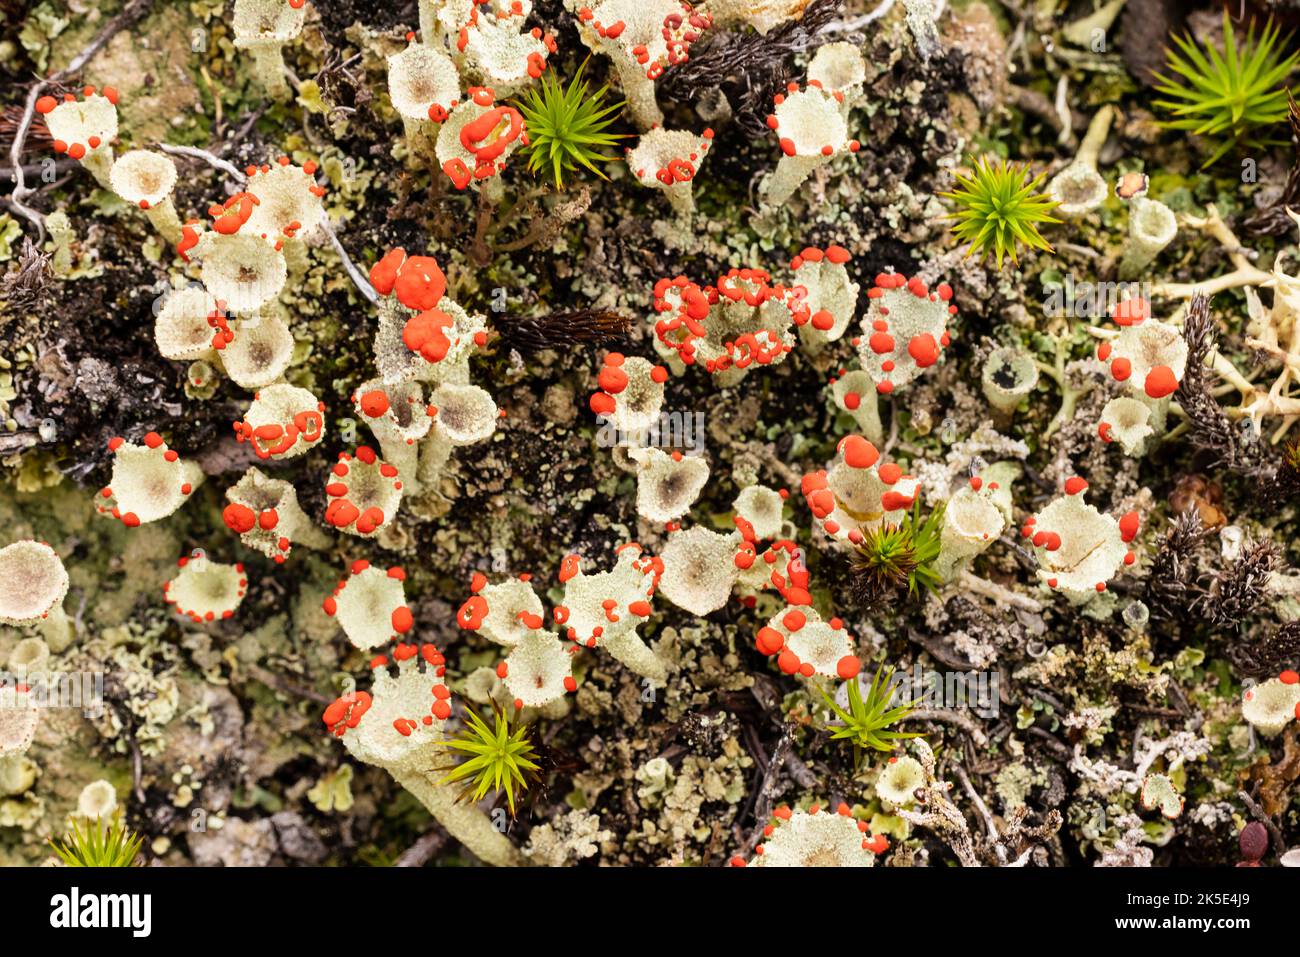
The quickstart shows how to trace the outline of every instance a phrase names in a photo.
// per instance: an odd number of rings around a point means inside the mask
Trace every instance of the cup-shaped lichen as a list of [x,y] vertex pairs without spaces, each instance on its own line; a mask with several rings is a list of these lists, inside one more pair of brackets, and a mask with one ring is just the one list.
[[255,467],[250,467],[235,485],[227,489],[226,496],[229,503],[223,510],[223,521],[232,531],[239,535],[243,544],[283,564],[295,543],[320,550],[329,546],[331,540],[310,519],[299,505],[296,490],[290,482],[270,477]]
[[672,532],[661,555],[664,571],[660,586],[661,594],[672,603],[695,615],[704,616],[726,606],[739,575],[735,559],[740,538],[735,534],[722,534],[698,525],[687,529]]
[[480,443],[492,436],[499,420],[499,412],[495,402],[487,391],[475,385],[459,385],[447,383],[438,387],[431,397],[430,404],[435,411],[435,422],[430,435],[422,445],[418,473],[421,483],[431,484],[436,481],[454,448]]
[[40,712],[32,702],[30,692],[23,687],[7,684],[0,688],[0,760],[23,754],[30,748],[39,724]]
[[810,86],[818,86],[835,96],[843,113],[847,114],[861,99],[866,76],[866,64],[861,52],[855,44],[844,42],[831,42],[819,46],[808,66],[807,77]]
[[204,472],[194,463],[181,460],[177,452],[169,448],[156,432],[145,434],[142,445],[127,442],[118,436],[109,441],[108,447],[115,457],[109,484],[100,491],[96,504],[99,511],[121,521],[126,527],[134,527],[161,519],[173,513],[190,498],[191,494],[204,480]]
[[943,578],[950,580],[997,540],[1006,524],[1006,519],[994,498],[999,483],[993,482],[987,484],[977,475],[948,499],[945,507],[940,535],[940,552],[936,562],[936,569]]
[[1055,212],[1068,217],[1079,217],[1097,208],[1106,200],[1109,190],[1108,182],[1097,172],[1097,159],[1108,135],[1114,118],[1114,108],[1107,103],[1094,116],[1074,160],[1057,174],[1049,184],[1048,191],[1059,202]]
[[427,39],[425,43],[412,43],[404,50],[389,57],[387,63],[389,96],[394,108],[402,118],[409,151],[431,163],[435,157],[434,147],[439,126],[460,100],[460,77],[454,64],[446,54],[428,44]]
[[1062,592],[1075,604],[1086,602],[1106,590],[1106,584],[1122,567],[1133,564],[1135,557],[1128,544],[1136,536],[1140,521],[1137,512],[1128,513],[1118,520],[1100,512],[1083,498],[1088,484],[1081,478],[1073,477],[1065,482],[1065,494],[1053,500],[1042,512],[1028,518],[1021,529],[1021,536],[1031,540],[1039,566],[1038,578],[1050,588]]
[[342,452],[328,474],[325,489],[328,501],[324,519],[332,526],[349,534],[367,538],[373,538],[383,524],[394,518],[402,500],[404,485],[398,469],[377,456],[374,450],[367,446],[359,446],[353,456]]
[[849,137],[846,119],[840,108],[840,100],[819,86],[809,85],[801,90],[797,83],[790,83],[785,92],[776,95],[773,112],[767,117],[767,125],[775,134],[782,154],[774,171],[764,181],[760,188],[762,203],[769,208],[783,205],[815,169],[831,161],[835,156],[857,152],[860,147],[858,141]]
[[830,387],[831,396],[837,408],[846,411],[853,418],[858,430],[870,441],[877,444],[884,444],[884,433],[877,397],[876,382],[866,370],[858,369],[848,371],[832,380]]
[[211,622],[232,617],[244,598],[248,583],[244,567],[241,563],[227,564],[213,561],[201,554],[182,557],[178,562],[179,572],[163,586],[165,603],[173,605],[178,615],[189,618],[193,623]]
[[203,233],[195,247],[195,254],[201,262],[200,279],[209,293],[224,304],[228,312],[237,315],[251,315],[278,296],[285,286],[288,273],[284,255],[269,242],[252,233],[238,232],[229,235],[213,231]]
[[111,817],[118,807],[116,790],[111,782],[101,778],[88,784],[80,792],[77,804],[77,815],[93,820]]
[[704,487],[709,477],[708,463],[701,457],[683,455],[680,451],[666,452],[657,448],[634,448],[628,454],[636,462],[637,496],[636,506],[638,515],[649,521],[662,524],[681,517],[688,511]]
[[1112,379],[1124,384],[1140,398],[1153,401],[1168,399],[1177,389],[1186,370],[1188,348],[1180,330],[1173,325],[1150,318],[1150,306],[1145,299],[1134,297],[1120,302],[1113,311],[1112,316],[1120,327],[1118,335],[1100,344],[1097,351],[1098,359],[1107,364]]
[[281,379],[291,362],[295,343],[289,328],[278,316],[272,314],[257,316],[231,324],[232,338],[220,352],[220,361],[229,378],[242,388],[256,390],[270,385]]
[[544,707],[560,700],[568,693],[576,691],[576,681],[572,674],[572,649],[550,630],[530,629],[511,647],[508,656],[497,665],[496,673],[511,696],[516,709]]
[[726,27],[745,25],[752,26],[760,35],[765,35],[779,25],[800,19],[809,5],[809,0],[707,0],[706,9],[717,26]]
[[363,651],[376,648],[390,641],[399,640],[412,629],[414,620],[404,594],[405,571],[397,566],[384,570],[364,560],[357,560],[351,566],[348,578],[340,580],[332,593],[323,603],[324,612],[336,619],[352,644]]
[[458,624],[464,629],[476,631],[495,643],[508,647],[515,645],[530,631],[541,627],[545,609],[529,581],[522,578],[512,578],[497,584],[491,584],[483,574],[476,573],[471,583],[472,596],[462,605],[457,617]]
[[169,292],[155,318],[154,337],[160,352],[165,358],[184,361],[210,360],[215,357],[213,342],[214,330],[212,317],[221,311],[216,299],[200,286],[193,285]]
[[1016,347],[1002,347],[993,351],[984,362],[981,374],[981,383],[983,394],[993,408],[1004,417],[1010,417],[1024,398],[1032,392],[1038,381],[1039,370],[1032,354]]
[[776,657],[778,667],[785,674],[798,674],[804,677],[822,676],[847,680],[856,678],[861,668],[861,662],[854,653],[854,642],[840,619],[836,618],[826,621],[810,606],[786,607],[757,632],[756,645],[760,653]]
[[486,343],[486,326],[483,316],[469,314],[446,295],[446,279],[434,258],[426,256],[409,256],[401,247],[389,251],[370,271],[370,281],[384,297],[379,306],[378,330],[375,341],[376,366],[383,382],[393,384],[415,378],[427,383],[466,384],[469,379],[468,360],[474,348]]
[[243,419],[233,425],[238,441],[249,443],[255,455],[260,459],[280,460],[302,455],[320,441],[324,432],[324,404],[307,390],[283,383],[276,383],[260,390],[255,396]]
[[639,545],[630,543],[620,547],[615,565],[608,571],[589,573],[581,570],[579,555],[569,555],[562,561],[559,578],[565,589],[560,605],[556,606],[554,617],[568,639],[591,648],[600,647],[634,672],[657,683],[664,682],[667,672],[666,666],[648,647],[638,633],[638,627],[651,615],[651,601],[659,585],[664,569],[663,561],[643,552]]
[[[553,610],[553,617],[564,638],[590,649],[600,648],[638,674],[660,684],[666,676],[666,668],[639,636],[637,627],[651,615],[651,602],[660,578],[662,564],[633,543],[621,547],[613,570],[596,573],[583,572],[579,555],[567,555],[562,561],[557,579],[564,587],[563,597]],[[495,586],[477,572],[471,584],[472,595],[460,608],[456,621],[462,629],[479,631],[492,641],[517,649],[526,644],[519,659],[525,671],[510,678],[514,666],[498,667],[497,675],[506,681],[519,706],[541,706],[576,688],[573,678],[548,642],[552,635],[543,629],[543,609],[523,576]],[[530,680],[545,694],[521,694],[518,682]]]
[[584,6],[580,0],[570,0],[569,6],[577,8],[580,37],[589,48],[609,57],[616,69],[630,113],[638,127],[644,131],[663,123],[663,116],[655,98],[655,82],[668,67],[687,61],[691,46],[711,24],[709,17],[682,0],[608,0]]
[[626,162],[642,186],[662,190],[677,216],[689,216],[695,209],[692,193],[692,184],[712,144],[714,132],[706,128],[700,136],[687,132],[656,127],[641,135],[635,147],[628,149]]
[[920,762],[908,755],[896,755],[890,757],[880,772],[875,784],[876,794],[883,800],[896,807],[908,806],[916,802],[916,791],[926,785],[924,769]]
[[510,95],[540,77],[547,67],[547,58],[558,49],[554,38],[537,27],[525,31],[523,25],[527,15],[522,5],[496,13],[473,5],[469,19],[457,37],[456,48],[465,58],[467,66],[482,85],[490,87],[498,96]]
[[1127,455],[1138,456],[1144,455],[1155,432],[1151,424],[1152,414],[1151,405],[1131,396],[1121,396],[1109,400],[1102,411],[1098,431],[1100,438],[1107,443],[1118,441]]
[[762,485],[752,485],[741,490],[734,501],[733,508],[736,517],[746,524],[753,539],[758,541],[774,539],[782,532],[784,506],[786,494]]
[[49,648],[57,653],[68,646],[72,637],[71,624],[64,613],[63,604],[69,585],[69,579],[61,559],[48,543],[22,539],[0,549],[0,623],[13,626],[36,625]]
[[[764,831],[765,841],[755,848],[755,856],[748,866],[817,868],[830,867],[872,867],[876,854],[882,852],[889,846],[883,836],[866,837],[869,830],[868,822],[855,820],[847,804],[841,804],[835,813],[831,813],[814,804],[806,811],[780,806],[773,813],[773,823]],[[736,857],[731,860],[732,866],[746,866],[744,858]]]
[[261,87],[275,99],[288,99],[290,95],[282,49],[284,45],[298,37],[304,24],[306,12],[305,0],[235,0],[231,27],[234,33],[234,44],[237,49],[248,50],[253,56],[254,73]]
[[126,202],[142,209],[152,225],[167,242],[174,245],[181,240],[182,225],[171,198],[177,179],[177,173],[174,162],[165,154],[142,150],[133,150],[125,153],[115,161],[110,172],[110,183],[115,193]]
[[1138,194],[1130,201],[1128,238],[1120,265],[1119,275],[1122,280],[1135,279],[1177,235],[1178,227],[1173,211],[1163,203]]
[[72,93],[65,94],[61,100],[51,96],[42,96],[36,101],[35,109],[43,118],[56,153],[64,153],[81,163],[103,187],[111,189],[110,173],[114,162],[112,143],[118,134],[117,91],[112,87],[106,87],[98,93],[92,85],[83,88],[81,98]]

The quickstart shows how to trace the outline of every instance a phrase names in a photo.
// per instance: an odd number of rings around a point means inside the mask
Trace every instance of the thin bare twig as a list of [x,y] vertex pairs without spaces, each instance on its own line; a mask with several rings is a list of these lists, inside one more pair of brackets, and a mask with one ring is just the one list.
[[174,155],[184,156],[200,160],[217,169],[221,170],[241,184],[246,182],[247,178],[243,171],[239,169],[231,163],[206,150],[200,148],[162,143],[158,143],[157,147],[162,151]]

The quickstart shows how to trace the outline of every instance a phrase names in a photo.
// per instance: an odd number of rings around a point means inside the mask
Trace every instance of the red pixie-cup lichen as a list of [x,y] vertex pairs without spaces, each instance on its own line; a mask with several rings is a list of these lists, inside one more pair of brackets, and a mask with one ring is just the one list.
[[876,392],[889,394],[911,382],[937,363],[950,343],[951,335],[948,325],[957,308],[953,301],[953,289],[945,282],[931,290],[919,277],[910,278],[899,273],[887,272],[876,276],[874,285],[867,293],[870,307],[862,322],[862,337],[857,343],[860,362],[876,383]]
[[[1097,432],[1104,442],[1119,438],[1126,454],[1138,456],[1146,454],[1154,440],[1164,433],[1170,404],[1186,371],[1189,348],[1179,328],[1151,317],[1150,303],[1142,297],[1132,297],[1119,302],[1112,311],[1112,317],[1119,327],[1118,333],[1103,340],[1097,347],[1096,358],[1106,366],[1112,380],[1125,390],[1129,399],[1146,407],[1148,415],[1144,417],[1132,405],[1106,406]],[[1116,432],[1114,426],[1130,426]]]
[[455,49],[466,61],[468,71],[501,96],[513,94],[541,76],[547,67],[547,59],[558,49],[554,36],[538,27],[525,28],[528,11],[522,3],[513,3],[504,10],[493,10],[491,4],[484,6],[473,4],[468,6],[468,17],[456,29]]
[[109,484],[100,490],[96,498],[96,506],[99,512],[120,520],[126,527],[134,527],[161,519],[173,513],[190,498],[192,493],[204,480],[204,474],[197,464],[183,460],[163,440],[156,432],[145,434],[142,444],[130,443],[119,437],[111,439],[108,446],[115,458]]
[[307,390],[283,383],[277,383],[260,390],[255,396],[242,421],[233,424],[238,442],[247,442],[256,456],[264,460],[280,460],[302,455],[320,441],[324,433],[324,404]]
[[357,560],[352,563],[348,577],[339,581],[333,592],[323,602],[324,611],[336,619],[353,645],[362,650],[374,649],[391,641],[403,641],[414,626],[414,619],[404,593],[405,571],[398,566],[382,569],[365,560]]
[[760,196],[764,207],[774,208],[784,204],[815,169],[830,162],[835,157],[859,152],[860,143],[848,135],[848,125],[841,107],[844,98],[811,83],[801,89],[798,83],[791,82],[783,92],[776,94],[772,113],[767,116],[767,125],[777,139],[781,155],[776,168],[760,185]]
[[804,562],[802,550],[791,538],[778,539],[760,551],[754,537],[743,537],[732,560],[739,570],[737,584],[738,590],[747,607],[753,607],[759,592],[769,589],[775,590],[788,605],[799,606],[811,605],[812,599],[809,589],[810,575]]
[[380,379],[385,383],[393,384],[413,379],[432,384],[450,383],[463,384],[469,381],[468,361],[475,347],[485,345],[487,340],[486,321],[482,316],[469,314],[446,295],[446,280],[434,257],[409,256],[403,248],[394,248],[372,267],[370,274],[371,284],[385,297],[379,304],[379,324],[375,342],[376,363]]
[[110,175],[114,162],[112,144],[118,135],[117,92],[112,86],[97,91],[94,86],[86,86],[77,94],[69,92],[60,97],[48,95],[37,98],[34,111],[41,116],[49,132],[54,151],[78,161],[105,189],[112,189]]
[[1102,513],[1083,500],[1088,483],[1078,476],[1066,480],[1063,495],[1055,499],[1038,514],[1028,517],[1021,529],[1021,536],[1032,544],[1039,566],[1037,577],[1050,588],[1066,595],[1072,603],[1082,604],[1105,592],[1107,582],[1124,567],[1134,564],[1137,554],[1129,547],[1139,530],[1140,520],[1137,512],[1130,512],[1117,519]]
[[605,356],[597,374],[598,391],[591,395],[588,406],[596,415],[605,418],[612,427],[637,446],[647,446],[649,433],[659,425],[669,371],[638,356],[627,357],[618,352],[610,352]]
[[866,78],[866,62],[858,45],[847,42],[832,42],[820,45],[809,64],[807,73],[808,85],[818,87],[828,92],[836,99],[842,113],[847,117],[850,110],[859,105]]
[[417,381],[388,385],[377,379],[364,382],[353,394],[354,410],[379,441],[382,458],[394,466],[402,476],[408,493],[418,491],[417,469],[420,444],[434,426],[437,408],[425,400],[423,390]]
[[909,278],[899,273],[886,272],[877,275],[868,295],[869,309],[861,324],[861,335],[853,339],[861,367],[871,378],[875,388],[865,390],[855,383],[850,408],[870,441],[881,443],[883,438],[878,409],[878,395],[890,395],[911,382],[937,363],[951,342],[950,319],[957,312],[952,288],[945,282],[932,289],[918,277]]
[[1241,710],[1242,716],[1259,734],[1267,738],[1275,737],[1291,724],[1297,717],[1300,706],[1300,682],[1284,680],[1277,676],[1247,689],[1242,694]]
[[471,582],[471,597],[462,604],[457,616],[457,622],[461,628],[477,632],[495,643],[508,647],[515,645],[531,630],[541,627],[545,614],[545,608],[528,579],[516,577],[497,584],[489,583],[485,575],[476,572]]
[[695,209],[692,193],[692,184],[713,142],[714,134],[713,129],[706,129],[699,136],[685,131],[670,131],[658,126],[642,135],[635,146],[627,150],[626,162],[642,186],[662,190],[676,215],[682,217],[690,216]]
[[918,493],[921,485],[916,477],[905,474],[897,463],[883,461],[875,445],[862,436],[854,434],[843,438],[837,447],[837,454],[828,469],[804,474],[801,484],[802,495],[823,531],[837,543],[846,546],[860,544],[866,531],[888,524],[898,524]]
[[[749,866],[764,867],[872,867],[876,856],[888,849],[888,842],[883,835],[870,835],[867,822],[855,820],[847,804],[841,804],[833,814],[814,804],[807,810],[792,810],[784,805],[774,810],[772,820],[764,830],[764,842],[758,845]],[[733,866],[747,866],[743,858],[735,857],[730,861]]]
[[655,83],[667,68],[687,61],[691,47],[711,25],[710,16],[681,0],[609,0],[588,4],[578,0],[570,0],[568,5],[577,13],[580,39],[592,50],[603,54],[613,62],[631,115],[640,129],[647,130],[663,123],[663,115],[656,102]]
[[69,585],[68,574],[57,552],[48,543],[23,539],[0,548],[0,624],[17,627],[31,625],[36,627],[52,651],[59,653],[66,649],[72,640],[72,626],[64,613],[63,604]]
[[[470,315],[446,295],[446,278],[433,257],[408,255],[403,248],[395,248],[370,269],[371,283],[385,297],[380,303],[375,352],[379,377],[354,398],[382,442],[398,449],[395,457],[403,470],[410,465],[411,439],[419,440],[418,463],[412,476],[416,489],[436,484],[454,448],[487,440],[495,431],[500,413],[490,393],[470,383],[469,361],[474,349],[487,344],[486,320],[480,315]],[[415,383],[426,383],[434,388],[421,412],[419,398],[424,394]],[[416,439],[428,422],[426,437]]]
[[435,147],[436,159],[440,168],[458,190],[469,188],[478,189],[484,182],[497,176],[504,168],[509,157],[526,139],[522,114],[514,107],[497,104],[493,90],[485,87],[470,87],[465,100],[455,107],[439,129]]
[[323,199],[327,189],[316,181],[317,164],[310,160],[299,167],[287,156],[280,156],[275,163],[248,167],[245,171],[248,177],[244,190],[258,200],[251,206],[250,214],[239,232],[260,237],[280,250],[288,240],[300,243],[315,232],[327,220]]
[[496,667],[496,672],[517,711],[527,707],[544,707],[560,700],[567,694],[576,691],[577,685],[572,673],[572,647],[566,645],[552,630],[532,629],[512,646],[507,657]]
[[236,484],[227,489],[226,496],[229,503],[223,510],[223,520],[230,530],[239,535],[244,545],[260,552],[278,563],[283,563],[288,557],[294,544],[300,544],[316,549],[328,548],[331,540],[308,517],[300,507],[294,485],[284,480],[271,478],[256,467],[250,467]]
[[861,669],[852,638],[839,618],[824,621],[818,612],[810,606],[789,606],[776,614],[756,635],[756,646],[762,654],[775,658],[778,666],[784,674],[793,675],[797,674],[807,678],[818,676],[848,680],[856,677]]
[[855,313],[860,285],[851,280],[846,267],[851,258],[847,250],[832,244],[825,249],[806,247],[789,263],[797,292],[801,287],[806,308],[796,313],[796,322],[801,340],[811,351],[817,351],[826,344],[837,341],[842,337]]
[[396,467],[378,457],[374,450],[367,446],[359,446],[353,454],[341,453],[327,476],[325,489],[328,501],[324,521],[341,531],[367,539],[375,537],[381,526],[395,516],[402,499],[404,486],[402,476]]
[[175,606],[176,613],[196,624],[231,618],[244,599],[248,583],[243,563],[227,564],[212,561],[201,553],[180,558],[177,564],[180,571],[170,580],[163,585],[164,601]]
[[715,285],[702,288],[683,277],[659,280],[655,287],[655,311],[661,315],[654,325],[659,349],[671,351],[684,366],[698,365],[714,376],[719,386],[735,385],[753,367],[780,363],[795,344],[792,326],[806,319],[807,305],[793,288],[772,284],[770,274],[760,269],[736,268],[719,277]]
[[[563,596],[551,615],[562,637],[586,648],[601,648],[638,674],[658,684],[666,680],[667,668],[638,635],[638,627],[651,615],[653,599],[663,571],[662,561],[645,553],[635,542],[620,547],[615,566],[607,572],[584,573],[579,555],[567,555],[561,562],[558,577],[564,588]],[[540,630],[543,624],[540,604],[530,601],[520,584],[489,585],[485,577],[476,574],[470,588],[474,593],[461,607],[456,620],[463,629],[479,631],[500,644],[515,645],[529,633]]]
[[199,285],[191,285],[168,293],[155,319],[154,337],[160,353],[167,359],[184,361],[213,360],[217,357],[213,344],[213,328],[211,317],[221,311],[217,300]]
[[[443,782],[444,772],[437,770],[445,756],[442,747],[448,721],[452,716],[452,695],[444,682],[445,659],[433,644],[398,641],[388,654],[377,655],[371,662],[372,683],[369,691],[352,691],[333,701],[321,716],[328,731],[340,739],[354,759],[385,769],[398,783],[418,799],[448,832],[483,862],[495,866],[518,866],[524,862],[521,854],[479,806],[457,802],[459,788]],[[354,573],[344,593],[360,583]]]

